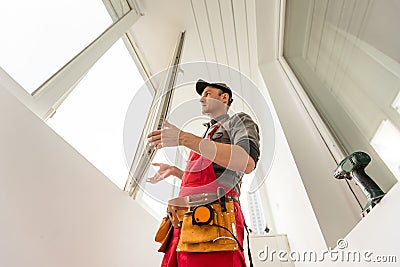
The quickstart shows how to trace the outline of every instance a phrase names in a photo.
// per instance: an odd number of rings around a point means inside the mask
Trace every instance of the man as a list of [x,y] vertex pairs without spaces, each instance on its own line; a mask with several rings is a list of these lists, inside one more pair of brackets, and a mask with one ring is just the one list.
[[[185,146],[191,150],[188,162],[185,171],[171,165],[155,163],[160,168],[154,177],[148,179],[148,182],[155,183],[172,175],[182,179],[182,183],[179,195],[181,197],[198,195],[199,194],[216,192],[219,187],[223,188],[227,196],[234,200],[237,239],[241,248],[243,246],[244,230],[244,220],[239,203],[241,180],[244,173],[248,174],[254,170],[260,154],[259,145],[259,132],[258,127],[246,113],[239,113],[230,117],[227,113],[233,100],[231,90],[225,83],[209,83],[201,79],[196,82],[196,91],[201,96],[200,100],[202,112],[210,117],[211,121],[205,125],[207,129],[205,135],[201,137],[182,131],[167,121],[164,121],[165,129],[154,131],[148,135],[149,143],[158,147]],[[164,256],[162,266],[170,267],[175,266],[188,266],[192,267],[201,266],[245,266],[243,251],[239,250],[208,252],[176,252],[177,246],[179,241],[180,229],[174,229],[174,235]]]

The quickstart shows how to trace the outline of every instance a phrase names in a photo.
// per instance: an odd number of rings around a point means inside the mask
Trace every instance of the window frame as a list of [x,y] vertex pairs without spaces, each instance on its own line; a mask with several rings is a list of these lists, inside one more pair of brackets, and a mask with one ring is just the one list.
[[139,141],[139,146],[136,151],[135,155],[130,167],[126,183],[124,189],[129,195],[135,199],[139,196],[138,194],[141,184],[144,180],[144,176],[147,174],[152,161],[156,153],[156,148],[149,145],[146,141],[149,130],[160,130],[163,124],[163,120],[169,112],[172,101],[175,84],[179,66],[181,59],[185,37],[185,32],[182,32],[179,36],[176,48],[169,68],[167,69],[165,81],[154,96],[150,110],[154,111],[149,113]]

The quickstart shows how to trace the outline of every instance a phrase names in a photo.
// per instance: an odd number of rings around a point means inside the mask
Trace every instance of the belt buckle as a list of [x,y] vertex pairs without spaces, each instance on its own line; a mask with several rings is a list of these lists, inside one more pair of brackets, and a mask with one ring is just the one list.
[[216,194],[212,193],[199,193],[201,194],[191,195],[189,197],[189,205],[192,206],[207,204],[209,204],[215,201],[217,201],[218,198],[217,198]]

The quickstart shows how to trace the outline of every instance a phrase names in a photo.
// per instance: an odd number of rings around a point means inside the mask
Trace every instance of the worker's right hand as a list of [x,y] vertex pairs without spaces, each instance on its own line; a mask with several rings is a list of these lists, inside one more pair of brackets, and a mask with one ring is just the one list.
[[175,166],[167,165],[169,164],[159,163],[152,163],[153,166],[157,166],[160,167],[159,169],[153,177],[147,179],[146,182],[149,182],[153,184],[157,183],[166,178],[172,175],[175,175]]

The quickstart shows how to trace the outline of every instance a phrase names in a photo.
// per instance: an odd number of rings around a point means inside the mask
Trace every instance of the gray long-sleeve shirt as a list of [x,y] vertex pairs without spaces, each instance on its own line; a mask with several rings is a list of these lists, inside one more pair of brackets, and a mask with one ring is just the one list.
[[[211,122],[204,124],[207,128],[208,127],[204,137],[212,130],[217,123],[221,124],[217,131],[211,136],[211,140],[227,144],[237,145],[243,148],[255,162],[257,164],[260,154],[260,139],[258,126],[248,114],[242,112],[235,114],[231,117],[227,114],[224,114],[216,118],[211,120]],[[229,188],[233,188],[240,196],[241,181],[244,172],[233,171],[225,168],[213,162],[213,168],[219,183]]]

